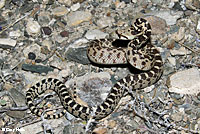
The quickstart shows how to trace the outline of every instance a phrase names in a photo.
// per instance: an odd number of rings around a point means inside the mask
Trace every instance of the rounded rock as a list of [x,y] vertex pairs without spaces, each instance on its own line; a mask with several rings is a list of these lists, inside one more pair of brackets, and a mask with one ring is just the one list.
[[52,31],[51,28],[47,27],[42,27],[42,31],[43,31],[45,35],[51,35]]
[[34,60],[36,57],[35,53],[31,52],[29,52],[28,57],[28,59]]

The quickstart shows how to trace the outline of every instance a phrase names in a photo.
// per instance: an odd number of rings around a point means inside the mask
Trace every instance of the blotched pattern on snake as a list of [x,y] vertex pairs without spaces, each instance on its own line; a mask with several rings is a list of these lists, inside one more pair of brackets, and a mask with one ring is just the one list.
[[82,118],[83,120],[87,120],[91,118],[98,120],[103,119],[114,111],[119,102],[121,98],[134,90],[140,89],[144,88],[153,84],[161,77],[163,70],[163,65],[161,57],[159,52],[151,43],[150,39],[151,31],[151,27],[149,23],[143,18],[138,18],[135,22],[130,28],[120,31],[116,31],[117,36],[118,34],[119,39],[104,39],[94,40],[89,42],[88,53],[88,58],[93,62],[99,64],[130,64],[135,68],[143,71],[137,74],[129,74],[124,78],[120,80],[111,88],[110,92],[105,100],[101,104],[94,108],[90,107],[84,106],[76,102],[73,96],[69,90],[62,82],[57,79],[51,78],[44,79],[40,82],[37,83],[28,89],[26,93],[26,98],[28,107],[30,108],[31,112],[39,116],[41,116],[43,112],[38,109],[33,102],[35,98],[36,98],[46,90],[51,89],[55,91],[59,96],[64,109],[61,113],[52,115],[50,114],[44,113],[44,117],[48,119],[59,118],[64,115],[67,111],[76,117]]

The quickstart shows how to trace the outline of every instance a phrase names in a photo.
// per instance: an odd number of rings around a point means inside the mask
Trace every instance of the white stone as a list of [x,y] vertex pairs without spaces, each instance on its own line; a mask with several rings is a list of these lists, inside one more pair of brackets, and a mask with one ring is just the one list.
[[69,26],[74,26],[78,25],[83,22],[88,21],[91,19],[92,15],[90,12],[84,11],[86,12],[82,11],[75,11],[77,12],[73,12],[69,13],[65,18],[64,16],[64,19],[67,23]]
[[195,10],[199,11],[199,7],[200,1],[198,0],[185,0],[185,5],[188,9]]
[[137,3],[137,0],[132,0],[132,3]]
[[101,31],[97,29],[93,29],[95,30],[91,30],[87,31],[86,35],[84,36],[88,39],[97,39],[106,38],[104,37],[108,36],[108,34]]
[[52,45],[52,41],[48,39],[46,39],[42,41],[42,46],[45,46],[49,49],[47,50],[51,50]]
[[200,35],[200,19],[199,18],[197,25],[196,30]]
[[69,6],[71,6],[72,2],[71,0],[58,0],[59,3]]
[[170,8],[174,8],[172,7],[176,4],[174,2],[170,2],[168,6]]
[[59,76],[63,76],[61,77],[64,78],[70,75],[71,71],[68,67],[67,69],[62,70],[59,72]]
[[21,35],[21,34],[20,30],[16,30],[18,31],[11,31],[9,34],[10,37],[20,37]]
[[41,27],[37,21],[33,21],[32,19],[29,19],[26,26],[26,29],[29,35],[36,35],[40,33],[40,29]]
[[178,42],[184,39],[185,35],[185,28],[183,27],[180,27],[180,28],[177,33],[176,31],[174,34],[172,34],[171,38],[175,40],[177,42]]
[[124,8],[126,5],[124,1],[120,2],[116,1],[115,4],[116,8]]
[[109,3],[104,2],[101,6],[105,8],[108,8],[110,6]]
[[[33,133],[37,134],[35,133],[41,133],[39,132],[43,131],[44,128],[42,127],[44,124],[44,122],[40,121],[41,122],[37,122],[23,127],[20,127],[21,131],[19,132],[22,134],[27,134],[27,132]],[[59,130],[60,128],[58,127],[64,127],[63,122],[65,120],[59,119],[55,119],[53,120],[45,120],[46,125],[49,124],[50,126],[55,127],[54,132],[58,132],[57,133],[61,130]]]
[[17,41],[9,38],[0,38],[0,45],[8,45],[14,47],[16,45]]
[[168,25],[172,25],[176,24],[177,19],[181,17],[183,14],[183,13],[184,12],[180,11],[173,12],[169,10],[164,10],[157,12],[158,11],[153,11],[153,12],[146,14],[149,15],[153,15],[161,18],[165,20],[167,24]]
[[176,59],[173,57],[168,57],[168,60],[171,65],[175,66],[176,64]]
[[169,92],[173,92],[182,94],[186,94],[197,95],[200,91],[200,71],[196,68],[192,68],[190,69],[177,72],[169,77],[169,81],[170,83],[169,88]]
[[80,7],[80,3],[75,3],[77,4],[73,4],[70,9],[73,11],[75,11],[79,9]]
[[65,85],[69,85],[74,82],[74,80],[78,82],[77,84],[81,85],[85,83],[84,82],[95,78],[104,79],[110,80],[111,78],[110,74],[107,72],[101,72],[99,73],[90,73],[80,77],[77,77],[73,80],[71,79],[65,83],[67,84]]
[[186,49],[184,48],[186,47],[181,47],[177,50],[170,50],[170,54],[173,56],[182,55],[186,55],[191,53]]
[[0,9],[4,7],[5,5],[6,0],[0,0]]
[[68,10],[65,6],[59,6],[61,7],[57,7],[52,10],[52,14],[56,16],[62,16],[66,15],[69,11]]
[[98,25],[102,28],[107,27],[111,27],[113,22],[114,22],[113,18],[109,17],[104,17],[98,20],[97,21],[97,25]]
[[72,48],[80,48],[80,46],[85,47],[86,47],[88,42],[90,42],[85,38],[81,38],[79,39],[78,39],[72,43],[73,44],[69,46]]

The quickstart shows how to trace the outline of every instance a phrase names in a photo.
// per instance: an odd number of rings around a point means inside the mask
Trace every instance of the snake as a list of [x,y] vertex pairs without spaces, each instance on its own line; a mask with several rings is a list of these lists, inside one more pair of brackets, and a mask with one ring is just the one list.
[[[137,18],[133,24],[129,27],[121,30],[116,30],[117,39],[95,39],[89,42],[87,52],[88,57],[92,63],[105,65],[126,64],[130,64],[133,69],[139,70],[139,73],[130,73],[126,76],[118,81],[113,85],[104,101],[99,105],[92,107],[83,105],[77,102],[72,92],[70,92],[70,88],[65,86],[63,82],[55,78],[47,78],[40,81],[30,87],[26,92],[26,101],[27,105],[32,113],[40,117],[42,116],[47,119],[53,119],[60,118],[68,112],[74,116],[83,120],[90,120],[88,119],[100,120],[106,117],[112,113],[116,108],[121,98],[129,94],[133,94],[133,91],[145,88],[155,83],[159,80],[162,75],[163,71],[163,64],[162,59],[160,53],[155,46],[152,45],[151,40],[151,25],[146,19],[142,18]],[[34,101],[40,95],[44,93],[48,89],[55,91],[58,95],[61,103],[64,109],[61,112],[52,114],[45,112],[37,107]]]

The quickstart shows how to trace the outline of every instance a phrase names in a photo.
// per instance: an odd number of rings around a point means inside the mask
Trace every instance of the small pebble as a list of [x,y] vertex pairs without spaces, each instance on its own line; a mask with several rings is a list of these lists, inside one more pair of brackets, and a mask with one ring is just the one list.
[[30,35],[36,35],[40,33],[40,29],[41,27],[37,21],[33,21],[32,19],[29,19],[26,26],[27,33]]
[[42,27],[42,31],[43,31],[45,35],[51,35],[52,31],[51,28],[47,27]]
[[93,29],[95,30],[91,30],[87,31],[87,32],[85,36],[87,39],[95,39],[106,38],[104,37],[108,36],[108,34],[101,31],[97,29]]
[[66,21],[69,26],[74,26],[78,25],[83,22],[88,21],[91,19],[92,15],[90,12],[78,11],[73,12],[69,13],[66,17],[64,17],[65,22]]
[[56,16],[63,16],[67,14],[68,13],[68,9],[64,6],[59,6],[61,7],[57,7],[53,9],[52,14]]
[[35,53],[31,52],[28,54],[28,59],[35,60],[36,56]]
[[36,59],[35,62],[37,63],[41,63],[43,61],[40,59]]
[[79,9],[80,7],[80,3],[75,3],[77,4],[72,5],[70,9],[73,11],[75,11]]
[[4,7],[5,5],[6,0],[0,0],[0,9]]
[[59,34],[63,37],[68,37],[69,35],[68,31],[63,31]]

